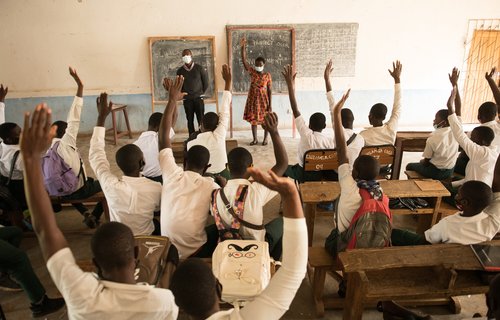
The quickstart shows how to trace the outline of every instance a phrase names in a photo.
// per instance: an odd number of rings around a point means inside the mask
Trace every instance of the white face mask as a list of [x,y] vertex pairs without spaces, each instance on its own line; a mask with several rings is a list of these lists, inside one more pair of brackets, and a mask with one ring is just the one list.
[[434,129],[439,129],[441,124],[445,121],[444,120],[440,122],[441,123],[435,124],[433,125]]
[[264,66],[255,66],[255,70],[258,72],[262,72],[264,70]]
[[189,55],[185,55],[182,57],[182,61],[186,64],[187,64],[191,63],[192,59],[193,58]]

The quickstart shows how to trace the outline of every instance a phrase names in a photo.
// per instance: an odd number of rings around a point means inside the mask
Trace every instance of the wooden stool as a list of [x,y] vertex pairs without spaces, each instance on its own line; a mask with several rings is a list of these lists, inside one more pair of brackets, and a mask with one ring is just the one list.
[[[106,130],[106,131],[113,130],[114,136],[114,143],[116,146],[117,142],[117,139],[124,135],[128,134],[129,138],[133,139],[128,116],[127,109],[127,105],[117,104],[113,104],[112,107],[111,113],[112,117],[112,121],[113,127]],[[122,132],[118,132],[116,117],[116,112],[120,112],[118,111],[122,111],[124,116],[127,129],[127,131]]]

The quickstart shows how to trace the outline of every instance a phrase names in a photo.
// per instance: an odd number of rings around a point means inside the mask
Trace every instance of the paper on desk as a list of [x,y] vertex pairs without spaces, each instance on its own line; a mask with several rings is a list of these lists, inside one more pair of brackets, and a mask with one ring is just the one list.
[[439,191],[443,190],[444,186],[442,185],[440,181],[436,180],[414,180],[418,187],[423,191]]

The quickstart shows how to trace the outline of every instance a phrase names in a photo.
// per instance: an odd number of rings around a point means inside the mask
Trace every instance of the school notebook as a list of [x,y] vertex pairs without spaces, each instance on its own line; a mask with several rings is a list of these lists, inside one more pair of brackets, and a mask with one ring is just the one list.
[[487,271],[500,271],[500,246],[485,245],[479,244],[472,244],[470,246],[483,267]]

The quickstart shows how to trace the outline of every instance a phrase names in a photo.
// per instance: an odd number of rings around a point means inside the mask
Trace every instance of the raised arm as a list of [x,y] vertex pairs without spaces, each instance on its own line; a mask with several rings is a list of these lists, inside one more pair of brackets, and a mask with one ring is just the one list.
[[387,124],[392,130],[396,131],[398,126],[398,122],[400,117],[401,111],[401,95],[400,78],[402,70],[402,65],[398,59],[396,62],[393,62],[393,70],[388,70],[395,83],[395,87],[393,107],[390,118],[387,123]]
[[252,67],[248,64],[247,59],[246,49],[247,41],[245,37],[244,37],[240,40],[241,52],[242,62],[245,69],[245,70],[249,71]]
[[282,176],[286,170],[288,166],[288,156],[284,145],[279,134],[278,127],[278,118],[276,113],[272,112],[266,115],[265,120],[262,126],[264,130],[268,131],[271,137],[273,145],[275,159],[276,163],[271,169],[277,176]]
[[50,145],[56,131],[57,127],[52,125],[51,110],[44,104],[39,104],[35,109],[31,117],[31,124],[30,122],[30,113],[25,113],[20,149],[22,157],[24,161],[24,186],[33,226],[39,242],[43,257],[46,261],[55,253],[64,248],[69,246],[63,234],[57,225],[51,203],[43,182],[43,178],[41,168],[41,158]]
[[219,122],[217,127],[214,131],[214,134],[218,136],[222,139],[225,139],[227,131],[229,124],[229,111],[232,97],[231,94],[231,90],[232,78],[231,69],[226,63],[222,67],[222,76],[225,82],[225,86],[222,98],[221,108],[219,112]]
[[498,108],[500,108],[500,89],[493,78],[496,72],[496,68],[494,66],[490,72],[485,74],[485,77],[490,87],[494,97],[496,103]]
[[159,149],[160,151],[166,148],[170,148],[172,147],[170,135],[170,130],[173,124],[172,121],[177,110],[177,101],[183,99],[184,94],[181,92],[184,80],[183,76],[177,76],[174,83],[171,79],[164,79],[164,85],[165,89],[169,92],[169,100],[163,114],[158,134],[159,136]]
[[0,84],[0,124],[3,124],[5,121],[5,98],[8,92],[8,86],[4,87],[3,84]]
[[67,126],[66,131],[62,138],[62,140],[68,145],[76,148],[76,142],[80,124],[81,112],[83,105],[83,90],[84,86],[75,69],[69,66],[69,72],[72,77],[75,81],[77,85],[77,89],[76,94],[71,107],[68,113],[67,120]]
[[456,87],[457,88],[455,98],[454,100],[455,104],[455,112],[458,117],[461,117],[461,100],[458,88],[458,81],[460,73],[456,67],[453,69],[451,74],[449,74],[449,79],[452,85],[452,87]]
[[324,73],[324,78],[326,91],[327,93],[332,91],[331,79],[331,75],[333,71],[333,61],[330,59],[325,68]]
[[295,95],[295,79],[297,74],[294,70],[293,66],[289,65],[286,65],[282,73],[286,81],[291,108],[294,116],[294,118],[298,118],[301,114],[298,108],[298,107]]
[[334,126],[334,130],[336,146],[339,164],[340,165],[350,162],[347,155],[347,144],[345,139],[344,132],[341,119],[341,110],[350,93],[350,88],[343,96],[335,106],[333,112]]
[[84,86],[75,69],[70,66],[69,68],[69,72],[75,81],[77,85],[77,89],[76,96],[82,98],[83,96],[83,90]]

